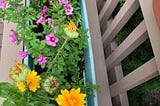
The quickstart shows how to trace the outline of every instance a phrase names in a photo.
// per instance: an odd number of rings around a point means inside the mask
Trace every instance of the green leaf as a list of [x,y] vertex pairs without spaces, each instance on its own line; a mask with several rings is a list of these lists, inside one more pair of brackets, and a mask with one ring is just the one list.
[[12,104],[17,102],[15,101],[19,101],[20,98],[22,98],[22,94],[19,89],[18,89],[16,85],[11,84],[7,82],[1,82],[0,85],[0,97],[5,99],[8,100],[4,102],[6,103],[4,104],[10,103],[7,101],[13,102],[12,103]]

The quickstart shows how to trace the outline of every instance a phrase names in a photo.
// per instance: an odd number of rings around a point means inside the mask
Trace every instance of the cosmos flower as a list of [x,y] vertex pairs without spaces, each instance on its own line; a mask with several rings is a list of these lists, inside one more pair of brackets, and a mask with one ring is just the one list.
[[53,33],[52,33],[48,35],[46,35],[46,42],[47,44],[55,47],[57,42],[58,42],[58,38],[55,37]]

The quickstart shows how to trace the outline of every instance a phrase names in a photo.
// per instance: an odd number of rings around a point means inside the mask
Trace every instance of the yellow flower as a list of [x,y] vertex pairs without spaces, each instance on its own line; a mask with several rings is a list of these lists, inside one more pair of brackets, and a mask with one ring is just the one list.
[[73,21],[74,20],[70,20],[70,21],[67,27],[68,30],[72,31],[72,32],[77,30],[77,28]]
[[38,89],[36,88],[40,88],[40,82],[38,82],[42,79],[41,78],[38,74],[37,76],[37,72],[33,70],[33,71],[28,72],[26,79],[27,85],[29,86],[29,90],[34,92]]
[[21,92],[24,92],[26,89],[26,84],[25,86],[24,82],[21,82],[17,83],[17,85],[18,89],[19,88]]
[[80,88],[76,89],[72,88],[74,89],[69,90],[71,91],[65,90],[67,89],[61,90],[61,93],[63,94],[59,95],[58,96],[56,99],[56,103],[57,101],[58,105],[63,106],[85,106],[84,103],[85,105],[85,100],[84,100],[86,96],[86,94],[80,93]]

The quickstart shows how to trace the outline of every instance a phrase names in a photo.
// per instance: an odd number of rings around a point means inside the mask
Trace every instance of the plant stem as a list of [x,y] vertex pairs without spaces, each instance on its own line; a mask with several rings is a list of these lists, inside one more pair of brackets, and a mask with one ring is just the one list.
[[56,55],[50,65],[47,71],[48,74],[48,72],[51,68],[51,64],[52,66],[53,64],[61,52],[65,45],[69,39],[70,38],[66,38],[64,42],[60,48],[59,49]]

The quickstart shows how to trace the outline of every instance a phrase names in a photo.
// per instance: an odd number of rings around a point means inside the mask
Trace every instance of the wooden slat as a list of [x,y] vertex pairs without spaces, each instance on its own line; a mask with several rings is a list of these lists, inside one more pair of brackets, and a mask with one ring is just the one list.
[[113,11],[117,5],[119,1],[120,0],[107,0],[102,9],[99,15],[100,24],[102,32],[103,33],[106,28],[107,21],[111,15]]
[[[125,92],[117,96],[112,99],[113,103],[114,106],[129,106],[128,97],[127,96],[127,92]],[[119,64],[113,68],[112,71],[114,71],[115,80],[118,81],[122,79],[123,77],[123,73],[121,64]],[[114,51],[117,47],[117,45],[115,41],[114,41],[109,45],[111,46],[111,50]]]
[[103,0],[96,0],[97,2],[98,13],[99,13],[104,5],[105,1]]
[[0,35],[0,48],[2,45],[2,35]]
[[141,84],[159,75],[155,60],[155,58],[153,58],[147,62],[137,69],[129,74],[119,81],[110,86],[111,97],[112,95],[113,97],[130,89],[136,87],[136,86]]
[[156,65],[155,58],[153,58],[147,62],[137,69],[129,74],[119,81],[112,85],[110,87],[111,96],[115,96],[128,90],[137,86],[138,85],[139,85],[157,76],[158,76],[159,73],[158,72],[157,66]]
[[4,23],[0,22],[0,34],[3,34],[3,24]]
[[121,9],[116,16],[111,24],[110,24],[105,32],[102,37],[103,44],[104,48],[114,39],[117,34],[121,29],[127,22],[130,18],[135,12],[138,8],[139,6],[139,1],[137,0],[127,0]]
[[134,30],[119,46],[106,60],[106,64],[109,71],[112,67],[113,67],[118,64],[126,57],[141,44],[148,38],[147,30],[145,26],[145,22],[143,20]]
[[160,72],[160,31],[158,27],[158,25],[155,18],[153,11],[153,4],[152,0],[147,0],[143,1],[145,0],[140,0],[140,4],[142,11],[142,12],[144,16],[144,18],[146,25],[150,40],[152,46],[153,52],[155,56],[156,61],[159,72]]
[[104,54],[103,50],[103,46],[102,42],[100,29],[98,15],[97,9],[96,0],[88,0],[84,1],[86,2],[87,11],[88,15],[88,19],[90,30],[92,45],[94,61],[96,77],[96,82],[98,83],[102,83],[102,85],[100,89],[101,92],[98,92],[98,105],[101,106],[112,106],[111,102],[111,98],[109,88],[107,72],[105,64]]

